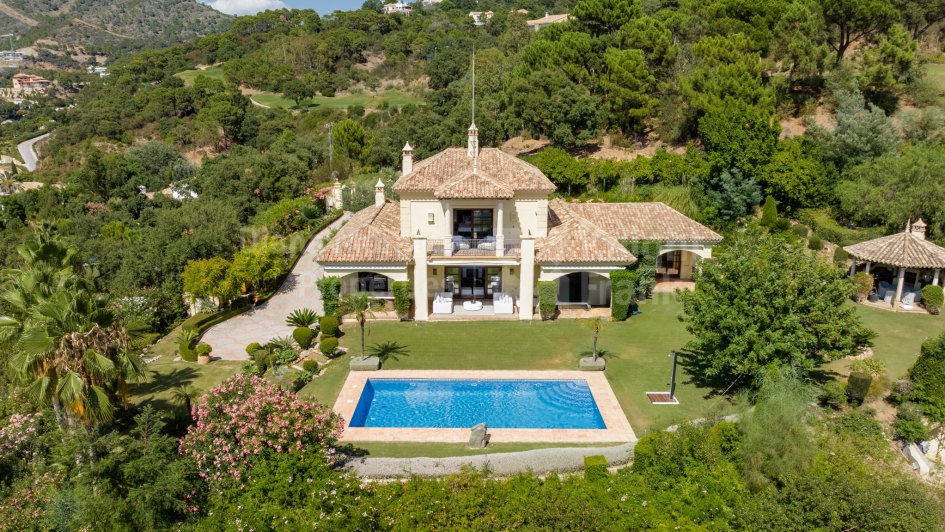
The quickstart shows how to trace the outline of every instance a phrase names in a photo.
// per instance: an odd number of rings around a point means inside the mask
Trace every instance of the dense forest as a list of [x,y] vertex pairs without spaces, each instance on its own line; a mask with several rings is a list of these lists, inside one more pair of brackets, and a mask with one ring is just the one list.
[[[228,29],[183,44],[126,55],[111,66],[108,78],[76,80],[74,91],[39,98],[27,114],[9,110],[0,137],[18,140],[51,129],[38,170],[4,178],[40,181],[44,187],[0,198],[0,261],[3,265],[0,439],[0,528],[280,528],[312,526],[336,529],[513,528],[937,529],[943,525],[940,493],[905,474],[870,412],[810,406],[821,393],[808,378],[817,365],[868,343],[872,334],[839,306],[854,290],[834,264],[806,254],[826,242],[845,245],[901,230],[909,219],[923,218],[931,240],[945,243],[945,121],[940,88],[926,67],[938,60],[945,2],[906,0],[692,0],[444,1],[428,9],[417,4],[411,16],[384,15],[380,1],[322,16],[310,10],[279,10],[233,19]],[[743,257],[764,256],[823,281],[830,291],[805,293],[807,307],[829,316],[848,339],[803,337],[817,352],[794,346],[780,368],[777,355],[744,369],[742,418],[736,423],[715,421],[641,439],[632,468],[563,478],[526,475],[500,481],[472,472],[446,479],[365,486],[334,466],[359,450],[337,446],[337,426],[321,406],[243,374],[197,398],[181,393],[191,417],[128,406],[128,383],[144,375],[140,355],[147,345],[176,328],[188,315],[183,293],[199,291],[228,310],[272,293],[307,239],[337,214],[324,212],[324,189],[336,177],[346,182],[349,209],[371,205],[375,181],[394,182],[405,142],[420,160],[449,146],[463,145],[471,119],[473,59],[477,124],[483,145],[538,147],[517,151],[558,185],[557,196],[576,201],[662,201],[727,236],[714,278],[723,280],[736,267],[773,279],[770,294],[796,283],[755,260],[746,270]],[[250,422],[225,407],[239,394],[268,412],[297,411],[309,453],[289,450],[276,427],[259,427],[258,459],[236,460],[224,479],[216,456],[234,457],[232,428]],[[899,399],[937,412],[945,402],[931,386]],[[572,20],[533,32],[525,22],[546,13],[570,12]],[[495,11],[484,26],[475,26],[468,11]],[[683,303],[695,312],[716,307],[694,296]],[[755,215],[764,199],[772,216],[758,228]],[[945,349],[931,343],[927,359],[940,363]],[[284,99],[282,105],[265,105],[259,94]],[[412,103],[398,103],[393,94],[410,94]],[[605,144],[622,156],[607,158]]]

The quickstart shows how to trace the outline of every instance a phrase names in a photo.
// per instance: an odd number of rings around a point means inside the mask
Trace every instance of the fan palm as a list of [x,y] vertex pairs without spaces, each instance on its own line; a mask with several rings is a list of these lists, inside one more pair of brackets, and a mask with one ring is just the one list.
[[314,310],[307,308],[293,310],[287,317],[286,320],[286,324],[293,327],[309,327],[317,321],[319,316]]
[[184,384],[174,388],[171,393],[171,397],[172,401],[179,405],[183,406],[188,415],[191,415],[193,402],[200,396],[200,391],[192,387],[188,384]]
[[369,294],[364,292],[357,292],[343,297],[339,303],[340,315],[353,314],[360,328],[360,356],[363,358],[365,354],[365,327],[368,318],[374,318],[374,311],[380,308],[381,302],[371,298]]

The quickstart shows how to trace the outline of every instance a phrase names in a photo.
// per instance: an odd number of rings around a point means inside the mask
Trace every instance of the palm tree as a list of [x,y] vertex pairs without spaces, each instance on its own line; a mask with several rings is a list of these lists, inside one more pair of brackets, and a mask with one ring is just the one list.
[[171,393],[171,397],[172,401],[179,405],[183,406],[188,416],[192,416],[192,407],[193,401],[197,399],[200,394],[199,390],[192,387],[188,384],[183,384],[174,388]]
[[376,300],[371,298],[368,293],[362,292],[356,292],[343,297],[339,303],[340,315],[353,314],[356,320],[359,325],[361,337],[360,348],[360,355],[363,359],[365,355],[365,329],[367,318],[374,318],[374,311],[380,307],[381,303]]
[[286,324],[293,327],[309,327],[318,321],[318,314],[313,310],[309,308],[300,308],[292,311],[286,318]]
[[588,320],[587,325],[593,332],[592,356],[595,363],[599,359],[598,342],[599,335],[603,327],[603,321],[600,317],[596,317]]
[[97,292],[88,280],[75,274],[70,265],[74,252],[42,234],[37,240],[21,246],[17,249],[26,260],[26,268],[3,272],[3,285],[0,297],[7,305],[8,314],[0,317],[0,341],[9,345],[14,353],[10,360],[11,368],[30,393],[43,402],[52,404],[59,423],[63,425],[76,419],[88,424],[110,420],[115,412],[115,399],[126,405],[129,394],[129,382],[144,375],[142,359],[128,350],[129,331],[116,322],[114,315],[107,307],[107,300]]

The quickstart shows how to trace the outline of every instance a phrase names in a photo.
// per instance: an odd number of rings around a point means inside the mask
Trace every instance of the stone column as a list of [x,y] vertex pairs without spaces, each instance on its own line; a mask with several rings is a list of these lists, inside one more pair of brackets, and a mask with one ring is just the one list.
[[901,267],[900,266],[898,274],[897,287],[896,292],[893,303],[893,308],[897,310],[900,308],[903,289],[904,283],[905,272],[905,268]]
[[499,200],[497,203],[496,239],[496,256],[500,257],[504,256],[504,200]]
[[871,262],[867,262],[866,261],[864,273],[869,274],[871,269]]
[[916,277],[914,283],[913,288],[916,289],[920,288],[921,284],[920,282],[921,276],[921,270],[916,270]]
[[937,286],[939,285],[939,281],[940,269],[935,269],[934,272],[933,276],[932,285]]
[[453,246],[452,240],[453,220],[453,214],[451,205],[449,200],[445,200],[443,203],[445,222],[447,226],[445,234],[446,236],[443,243],[444,256],[452,256]]
[[519,316],[521,320],[533,320],[534,308],[535,272],[535,241],[533,237],[522,238],[521,248],[520,283],[519,296],[521,303],[519,311]]
[[420,321],[427,321],[429,317],[428,281],[427,268],[427,239],[422,237],[414,237],[413,241],[414,247],[414,272],[413,279],[415,311],[415,320]]

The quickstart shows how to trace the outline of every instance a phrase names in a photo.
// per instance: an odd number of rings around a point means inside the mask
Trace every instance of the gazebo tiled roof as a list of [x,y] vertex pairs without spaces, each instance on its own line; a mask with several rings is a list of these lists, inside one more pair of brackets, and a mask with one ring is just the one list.
[[925,269],[945,269],[945,249],[927,240],[908,229],[907,231],[844,247],[843,249],[855,259],[898,267]]

